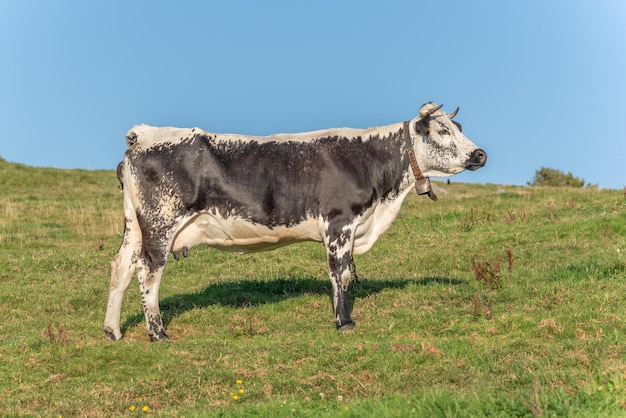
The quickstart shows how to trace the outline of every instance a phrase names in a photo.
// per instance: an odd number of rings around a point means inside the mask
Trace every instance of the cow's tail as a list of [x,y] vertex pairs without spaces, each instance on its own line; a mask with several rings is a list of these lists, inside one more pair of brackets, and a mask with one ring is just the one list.
[[125,236],[129,231],[129,226],[131,226],[132,232],[137,233],[139,238],[142,238],[137,219],[137,211],[139,203],[138,196],[138,189],[133,171],[133,167],[129,159],[128,155],[125,155],[121,163],[120,161],[118,176],[119,177],[121,172],[121,178],[120,180],[123,186],[124,206],[124,214],[125,222],[132,224],[125,226]]
[[116,172],[119,183],[120,183],[119,188],[123,190],[124,184],[123,171],[124,167],[124,163],[123,161],[118,164]]

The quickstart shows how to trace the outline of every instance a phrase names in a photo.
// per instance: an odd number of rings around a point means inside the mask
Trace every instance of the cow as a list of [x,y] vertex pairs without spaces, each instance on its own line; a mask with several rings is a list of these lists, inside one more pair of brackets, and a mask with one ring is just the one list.
[[302,133],[255,136],[211,133],[197,128],[154,127],[145,125],[134,126],[126,135],[127,148],[118,175],[123,184],[124,216],[125,223],[123,239],[119,251],[111,262],[110,290],[104,324],[105,336],[111,340],[121,340],[120,315],[123,296],[133,276],[137,274],[148,335],[154,341],[167,339],[160,312],[158,296],[162,275],[170,252],[176,260],[198,244],[237,253],[262,251],[304,241],[316,241],[325,245],[336,328],[341,331],[352,330],[355,325],[349,313],[346,292],[351,279],[353,256],[367,252],[397,216],[404,199],[415,186],[418,193],[437,199],[430,185],[429,176],[446,177],[467,170],[475,170],[486,165],[487,155],[461,132],[461,125],[452,119],[458,111],[448,114],[432,101],[420,107],[418,116],[408,121],[366,129],[339,128]]

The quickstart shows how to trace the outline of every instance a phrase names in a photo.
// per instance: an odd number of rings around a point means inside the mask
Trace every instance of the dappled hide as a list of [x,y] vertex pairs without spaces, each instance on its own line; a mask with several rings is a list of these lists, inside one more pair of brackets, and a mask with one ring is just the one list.
[[415,187],[419,193],[437,200],[428,180],[430,176],[451,176],[466,169],[474,170],[486,165],[486,154],[461,133],[460,126],[441,107],[430,103],[421,107],[418,116],[409,121],[367,129],[341,128],[294,134],[281,134],[264,137],[210,133],[197,128],[189,129],[140,125],[133,127],[127,134],[128,149],[118,169],[118,177],[123,185],[125,230],[120,250],[111,263],[111,283],[104,330],[110,340],[122,338],[119,322],[123,295],[133,275],[137,273],[148,333],[152,340],[167,339],[159,310],[158,291],[169,252],[177,259],[196,245],[205,244],[218,249],[241,253],[267,250],[302,241],[317,241],[325,245],[330,280],[332,284],[335,320],[338,330],[351,330],[354,326],[347,304],[346,291],[350,281],[353,255],[367,252],[396,217],[407,194]]

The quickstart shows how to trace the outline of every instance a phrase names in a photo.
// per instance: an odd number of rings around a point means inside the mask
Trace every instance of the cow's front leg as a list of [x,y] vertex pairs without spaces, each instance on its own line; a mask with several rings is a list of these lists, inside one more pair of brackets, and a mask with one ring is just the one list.
[[348,331],[353,329],[355,325],[350,316],[347,298],[347,292],[348,286],[351,280],[351,273],[350,268],[352,260],[352,249],[353,243],[352,232],[349,227],[343,227],[339,234],[334,234],[328,237],[326,245],[329,271],[330,278],[333,290],[333,303],[336,325],[338,330],[343,331]]

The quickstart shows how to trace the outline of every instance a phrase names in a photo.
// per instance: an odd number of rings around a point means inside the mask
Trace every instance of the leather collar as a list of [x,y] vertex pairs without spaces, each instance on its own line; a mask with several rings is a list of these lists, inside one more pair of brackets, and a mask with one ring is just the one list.
[[406,120],[403,124],[403,128],[404,138],[406,142],[407,150],[407,154],[409,159],[410,165],[416,180],[415,188],[417,193],[421,195],[427,194],[430,199],[436,202],[438,199],[432,189],[429,178],[423,175],[418,165],[411,138],[410,131],[410,122]]

